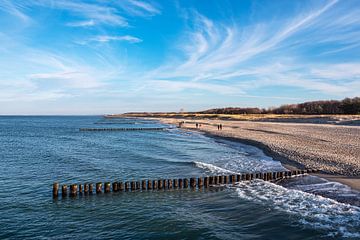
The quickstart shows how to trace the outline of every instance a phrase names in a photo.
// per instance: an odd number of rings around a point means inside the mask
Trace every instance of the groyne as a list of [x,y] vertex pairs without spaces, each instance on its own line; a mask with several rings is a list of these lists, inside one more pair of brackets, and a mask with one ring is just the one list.
[[318,170],[313,170],[310,169],[306,170],[295,170],[289,171],[269,172],[247,173],[227,175],[205,176],[188,178],[166,179],[146,179],[134,181],[97,182],[94,189],[94,183],[84,183],[62,184],[60,188],[60,184],[57,182],[53,183],[53,198],[58,198],[59,196],[60,189],[62,198],[71,197],[75,197],[79,195],[83,195],[98,194],[114,192],[154,191],[176,189],[187,189],[200,190],[204,188],[209,188],[222,186],[230,184],[234,185],[238,182],[243,181],[248,181],[256,179],[261,179],[265,181],[278,181],[284,179],[291,178],[295,176],[302,176],[311,173],[318,172]]

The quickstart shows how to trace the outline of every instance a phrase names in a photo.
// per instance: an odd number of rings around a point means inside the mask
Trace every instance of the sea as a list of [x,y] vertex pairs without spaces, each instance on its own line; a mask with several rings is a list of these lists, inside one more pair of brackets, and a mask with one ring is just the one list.
[[[0,121],[0,239],[271,239],[360,239],[360,222],[359,193],[342,184],[331,182],[313,176],[297,177],[274,183],[257,180],[241,182],[235,185],[226,185],[195,191],[190,189],[123,192],[83,195],[72,198],[52,198],[52,183],[57,182],[69,185],[73,183],[126,181],[148,179],[186,178],[224,174],[286,170],[279,161],[265,154],[256,147],[209,136],[164,124],[154,120],[138,119],[107,119],[100,116],[1,116]],[[163,131],[80,131],[80,128],[143,128],[164,127]]]

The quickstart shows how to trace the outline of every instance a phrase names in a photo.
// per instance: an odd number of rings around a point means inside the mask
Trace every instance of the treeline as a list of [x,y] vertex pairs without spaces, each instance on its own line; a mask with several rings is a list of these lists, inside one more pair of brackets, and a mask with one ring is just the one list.
[[318,101],[306,102],[298,104],[293,104],[283,105],[279,107],[275,108],[264,109],[256,108],[226,108],[210,109],[198,113],[215,114],[360,114],[360,97],[353,98],[346,98],[340,101],[335,100],[323,101]]

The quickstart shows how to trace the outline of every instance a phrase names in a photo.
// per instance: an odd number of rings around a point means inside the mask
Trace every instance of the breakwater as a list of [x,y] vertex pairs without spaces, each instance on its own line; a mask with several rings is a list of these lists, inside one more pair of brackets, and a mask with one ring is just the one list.
[[147,127],[143,128],[81,128],[78,130],[83,131],[159,131],[168,129],[170,128],[158,127]]
[[61,196],[64,198],[68,196],[73,197],[84,194],[86,195],[95,193],[97,194],[115,192],[153,191],[156,190],[179,189],[186,189],[190,188],[194,190],[196,189],[200,190],[204,188],[214,187],[222,185],[231,184],[235,185],[237,182],[244,181],[249,181],[255,179],[261,179],[265,181],[278,181],[282,179],[290,178],[296,176],[301,176],[308,173],[317,172],[317,170],[295,170],[291,171],[268,172],[260,173],[247,173],[227,175],[221,175],[189,178],[165,179],[130,181],[126,181],[102,182],[98,182],[94,185],[93,183],[73,184],[68,185],[66,184],[61,185],[57,182],[53,183],[53,198],[58,198],[60,189],[61,189]]

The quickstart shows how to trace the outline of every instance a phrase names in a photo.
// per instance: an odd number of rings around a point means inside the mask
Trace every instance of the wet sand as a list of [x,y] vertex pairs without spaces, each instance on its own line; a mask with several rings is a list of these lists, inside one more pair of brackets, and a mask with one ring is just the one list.
[[[289,123],[257,122],[218,120],[197,120],[181,119],[161,118],[160,120],[165,123],[178,125],[179,121],[186,121],[182,128],[199,131],[214,137],[219,137],[254,145],[260,148],[267,154],[282,162],[286,168],[305,168],[318,169],[322,172],[316,175],[332,181],[340,182],[360,191],[360,126],[339,126],[327,124]],[[223,124],[223,130],[217,130],[217,124]],[[197,129],[194,123],[200,123],[201,127]]]

